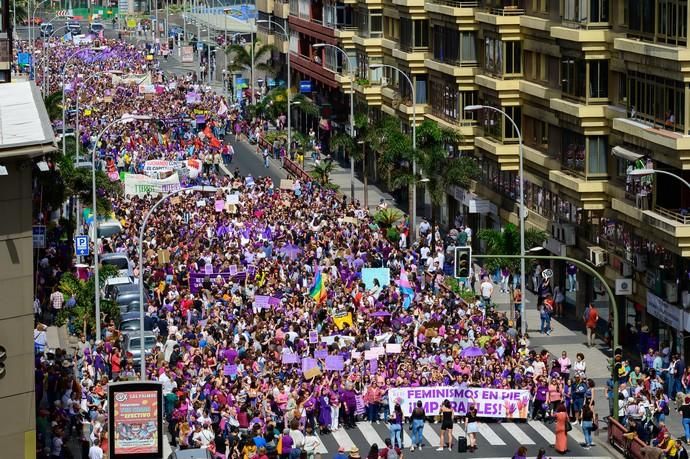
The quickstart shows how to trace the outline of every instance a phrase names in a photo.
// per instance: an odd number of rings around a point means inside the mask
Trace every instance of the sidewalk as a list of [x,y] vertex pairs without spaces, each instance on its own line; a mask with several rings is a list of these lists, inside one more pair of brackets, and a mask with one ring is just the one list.
[[[578,352],[584,355],[587,369],[586,374],[588,378],[592,378],[596,384],[594,394],[595,410],[601,420],[609,416],[609,406],[606,394],[606,382],[610,379],[611,375],[608,364],[611,357],[611,350],[603,340],[601,336],[597,336],[595,347],[587,347],[586,336],[583,324],[576,319],[566,318],[552,318],[550,335],[541,334],[539,330],[540,324],[539,312],[536,308],[537,296],[528,290],[525,295],[525,309],[526,327],[532,348],[539,352],[546,349],[550,355],[550,361],[560,357],[562,352],[566,351],[569,358],[574,361]],[[493,301],[499,311],[505,311],[508,315],[512,306],[512,298],[510,293],[501,293],[499,285],[495,284]],[[665,422],[673,437],[684,437],[681,416],[672,408]],[[606,426],[602,423],[600,429],[594,433],[595,438],[599,438],[597,444],[609,446],[606,437]]]

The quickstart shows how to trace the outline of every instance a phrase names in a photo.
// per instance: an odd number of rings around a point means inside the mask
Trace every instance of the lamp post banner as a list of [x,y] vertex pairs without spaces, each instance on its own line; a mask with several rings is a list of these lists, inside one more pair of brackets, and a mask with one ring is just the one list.
[[404,416],[410,416],[418,401],[422,401],[422,406],[427,416],[439,415],[443,400],[449,400],[455,414],[463,417],[468,411],[471,404],[475,404],[478,416],[483,417],[514,419],[526,419],[528,412],[530,394],[528,390],[515,390],[471,387],[463,388],[448,386],[437,386],[433,387],[415,387],[393,388],[389,390],[389,404],[392,413],[396,404],[400,404]]

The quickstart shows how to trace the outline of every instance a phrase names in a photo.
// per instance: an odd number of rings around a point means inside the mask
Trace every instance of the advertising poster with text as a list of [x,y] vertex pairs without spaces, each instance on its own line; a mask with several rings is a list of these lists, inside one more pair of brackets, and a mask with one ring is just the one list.
[[146,391],[138,391],[116,392],[113,399],[114,421],[114,455],[142,454],[155,454],[159,452],[158,429],[158,394],[156,390],[148,390]]

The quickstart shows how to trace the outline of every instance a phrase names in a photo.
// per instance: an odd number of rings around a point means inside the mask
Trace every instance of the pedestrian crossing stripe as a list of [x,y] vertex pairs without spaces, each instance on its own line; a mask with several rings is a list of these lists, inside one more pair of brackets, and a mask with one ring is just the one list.
[[[510,422],[496,423],[478,423],[479,437],[479,443],[487,443],[492,446],[499,447],[510,445],[552,445],[556,442],[553,426],[549,426],[539,421],[528,421],[524,423],[514,423]],[[377,444],[381,448],[385,443],[385,439],[390,437],[388,425],[361,421],[356,423],[356,428],[351,430],[340,429],[319,437],[318,453],[323,454],[336,451],[341,447],[348,451],[353,447],[364,448],[364,441],[369,445]],[[426,422],[424,426],[422,432],[425,447],[436,448],[440,446],[440,424]],[[403,447],[409,449],[412,445],[412,438],[410,426],[406,424],[402,428]],[[584,443],[584,436],[579,426],[574,425],[572,430],[568,434],[571,440],[580,444]],[[452,429],[454,446],[458,437],[468,437],[462,424],[454,423]]]
[[478,423],[478,427],[479,433],[490,445],[495,446],[503,446],[507,444],[496,434],[494,432],[487,424],[483,423]]
[[547,444],[551,445],[555,444],[555,433],[552,431],[541,422],[532,420],[528,422],[528,426],[529,425],[546,440]]
[[514,423],[501,423],[501,426],[513,437],[522,445],[532,445],[537,444]]

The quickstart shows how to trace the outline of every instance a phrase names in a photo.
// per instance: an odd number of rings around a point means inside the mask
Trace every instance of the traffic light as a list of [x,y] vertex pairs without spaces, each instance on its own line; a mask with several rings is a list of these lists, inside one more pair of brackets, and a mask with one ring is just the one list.
[[468,246],[455,247],[455,278],[467,278],[470,276],[471,262],[471,255],[472,249]]

